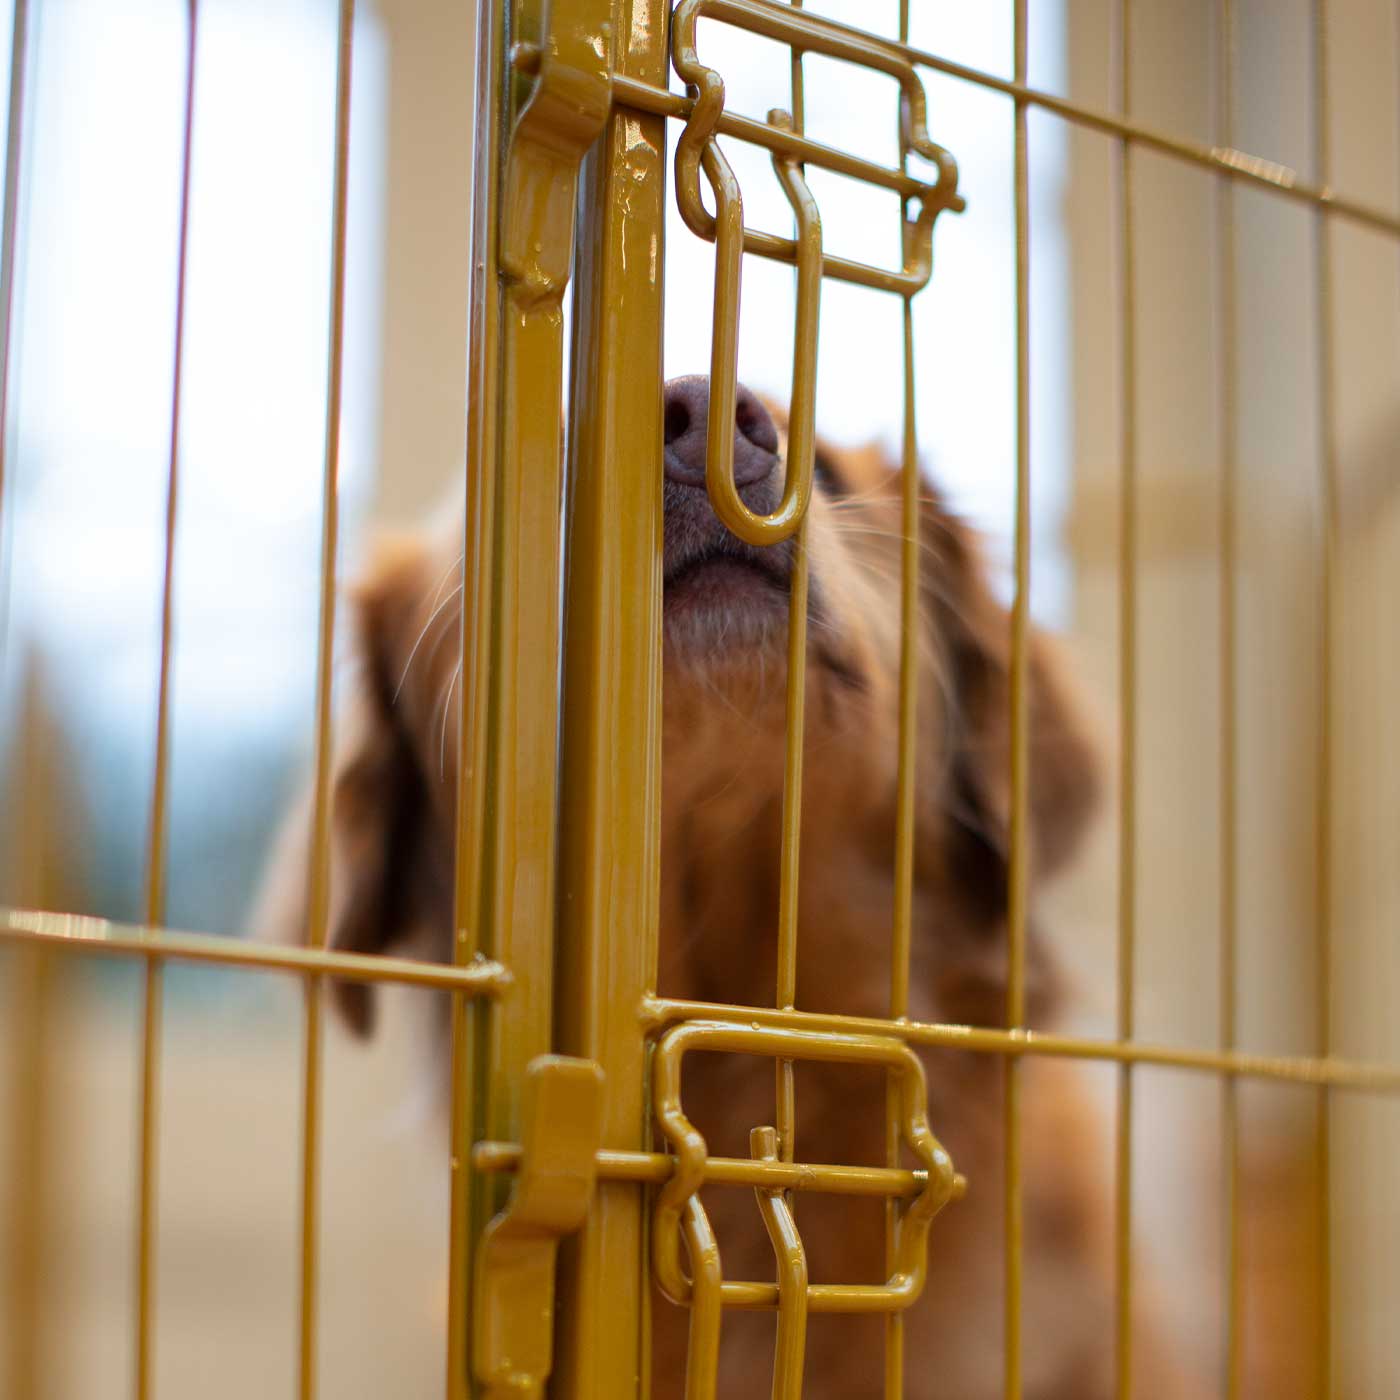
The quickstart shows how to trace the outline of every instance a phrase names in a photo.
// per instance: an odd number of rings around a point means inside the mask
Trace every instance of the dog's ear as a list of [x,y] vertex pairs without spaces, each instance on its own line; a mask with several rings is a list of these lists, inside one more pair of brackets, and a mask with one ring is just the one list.
[[[434,619],[430,636],[422,631],[433,608],[430,552],[420,540],[384,541],[350,599],[355,645],[348,695],[336,712],[330,800],[330,881],[327,942],[331,950],[370,955],[432,935],[450,901],[450,880],[432,843],[433,802],[413,737],[429,672],[443,650],[456,654],[456,607]],[[297,942],[306,941],[313,800],[304,794],[280,842],[253,926],[257,936]],[[366,983],[332,982],[331,996],[353,1030],[365,1035],[373,1026],[372,988]]]
[[[944,698],[944,780],[941,786],[941,865],[964,915],[974,930],[990,932],[1004,928],[1008,905],[1011,809],[1011,685],[1012,651],[1009,613],[993,594],[975,535],[930,493],[921,520],[925,557],[923,580],[925,614],[931,625]],[[1071,692],[1050,639],[1033,630],[1029,634],[1026,669],[1029,740],[1028,802],[1030,875],[1037,882],[1060,871],[1075,854],[1098,806],[1101,788],[1100,758],[1078,700]],[[1032,938],[1029,990],[1034,1003],[1038,986],[1044,1002],[1053,997],[1053,972]],[[994,969],[985,969],[992,982],[1005,981]]]
[[[419,742],[439,717],[442,690],[452,674],[458,649],[458,610],[450,577],[444,581],[437,554],[424,536],[382,538],[369,568],[352,592],[357,660],[353,699],[343,714],[333,775],[331,840],[333,871],[329,917],[329,946],[351,953],[376,953],[443,934],[450,922],[451,863],[434,838],[444,791],[431,790],[423,764],[427,745]],[[372,1027],[373,1004],[368,984],[342,982],[335,985],[334,997],[352,1028],[364,1034]],[[443,956],[443,948],[422,949],[429,956]]]

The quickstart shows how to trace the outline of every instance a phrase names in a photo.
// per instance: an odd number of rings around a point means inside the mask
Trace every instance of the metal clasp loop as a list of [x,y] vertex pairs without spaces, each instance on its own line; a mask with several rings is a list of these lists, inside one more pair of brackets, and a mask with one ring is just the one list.
[[[743,223],[742,197],[733,174],[717,144],[710,141],[703,152],[704,167],[714,182],[717,206],[723,211],[716,240],[716,267],[706,459],[706,487],[716,515],[736,537],[756,546],[774,545],[797,532],[809,506],[813,480],[816,361],[823,253],[820,212],[796,159],[773,153],[773,168],[794,211],[797,229],[797,282],[793,374],[785,480],[781,503],[771,515],[756,514],[741,498],[733,478],[734,431],[737,389],[737,358]],[[791,131],[790,114],[776,109],[768,113],[769,124]]]

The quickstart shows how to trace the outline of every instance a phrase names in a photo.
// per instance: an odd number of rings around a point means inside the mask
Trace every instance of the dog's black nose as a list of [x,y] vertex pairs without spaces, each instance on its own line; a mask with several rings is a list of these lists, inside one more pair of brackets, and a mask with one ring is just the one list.
[[[674,482],[694,487],[704,487],[706,470],[707,417],[709,409],[709,377],[694,375],[673,379],[664,385],[664,462],[666,476]],[[736,396],[734,461],[733,474],[736,485],[741,487],[762,480],[775,467],[778,444],[777,429],[770,415],[756,396],[740,384]]]

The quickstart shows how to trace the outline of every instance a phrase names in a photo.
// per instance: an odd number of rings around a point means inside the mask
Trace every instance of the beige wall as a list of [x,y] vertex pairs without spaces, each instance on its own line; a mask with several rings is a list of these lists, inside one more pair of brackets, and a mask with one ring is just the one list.
[[[1224,291],[1233,276],[1236,313],[1238,897],[1240,1043],[1251,1050],[1305,1053],[1315,1048],[1322,551],[1316,217],[1304,206],[1244,189],[1234,197],[1235,257],[1226,265],[1214,176],[1143,152],[1134,157],[1139,481],[1138,888],[1137,1029],[1148,1038],[1212,1047],[1219,1033],[1222,906],[1220,468],[1225,449]],[[1400,827],[1400,768],[1391,719],[1399,676],[1392,600],[1399,594],[1400,246],[1339,224],[1333,242],[1333,374],[1342,498],[1335,677],[1333,1000],[1337,1052],[1394,1060],[1400,1045],[1390,1007],[1398,990],[1396,834]],[[1114,142],[1086,132],[1074,137],[1071,201],[1076,445],[1072,545],[1078,564],[1078,639],[1103,696],[1117,696],[1122,352]],[[1379,1319],[1394,1315],[1400,1198],[1394,1171],[1400,1114],[1384,1102],[1338,1098],[1334,1116],[1338,1394],[1381,1397],[1400,1389],[1400,1352]],[[1140,1077],[1136,1199],[1169,1265],[1204,1255],[1220,1278],[1219,1091],[1207,1081],[1157,1073]],[[1392,211],[1400,201],[1394,6],[1360,1],[1330,7],[1332,183]],[[1296,0],[1238,4],[1235,145],[1313,176],[1310,5]],[[1220,141],[1213,3],[1135,4],[1134,114],[1151,125],[1207,143]],[[1110,989],[1116,957],[1116,831],[1108,830],[1080,884],[1067,895],[1091,978]],[[1113,5],[1074,0],[1072,95],[1092,105],[1115,106]],[[1267,1155],[1282,1132],[1310,1142],[1314,1096],[1306,1091],[1252,1089],[1242,1099],[1246,1148]],[[1251,1325],[1276,1348],[1306,1329],[1309,1300],[1301,1295]],[[1215,1288],[1175,1304],[1208,1336],[1218,1329],[1222,1294]],[[1111,1024],[1112,991],[1100,997],[1100,1026]],[[1260,1262],[1267,1242],[1253,1238],[1246,1246]]]
[[[1400,985],[1400,746],[1395,719],[1400,688],[1400,634],[1395,603],[1400,597],[1400,251],[1393,241],[1353,229],[1339,229],[1333,251],[1339,456],[1342,480],[1338,637],[1336,887],[1334,910],[1339,948],[1333,980],[1337,1050],[1342,1053],[1395,1062],[1400,1059],[1400,1020],[1395,1011]],[[1395,1394],[1400,1387],[1395,1330],[1397,1262],[1400,1251],[1400,1105],[1351,1099],[1340,1102],[1336,1114],[1337,1188],[1335,1199],[1339,1258],[1356,1266],[1336,1300],[1355,1350],[1357,1394]],[[1396,91],[1397,15],[1393,6],[1350,0],[1333,8],[1338,27],[1332,39],[1335,183],[1392,210],[1399,203],[1400,129]]]
[[473,146],[474,6],[466,0],[375,0],[386,34],[388,67],[379,463],[381,467],[375,513],[386,522],[412,522],[432,507],[463,465],[465,443],[470,192]]

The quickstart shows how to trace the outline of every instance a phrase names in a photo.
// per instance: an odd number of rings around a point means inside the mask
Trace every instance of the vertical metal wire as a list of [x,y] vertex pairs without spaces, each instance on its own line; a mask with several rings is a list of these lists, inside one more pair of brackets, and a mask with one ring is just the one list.
[[[1216,186],[1217,247],[1220,260],[1220,351],[1221,355],[1220,478],[1220,705],[1221,783],[1220,792],[1221,860],[1219,1045],[1223,1052],[1235,1050],[1237,1039],[1238,752],[1237,748],[1237,581],[1238,376],[1235,206],[1233,180],[1222,176]],[[1241,1193],[1238,1082],[1232,1074],[1222,1078],[1223,1176],[1225,1208],[1226,1318],[1224,1389],[1227,1400],[1238,1400],[1242,1383],[1243,1285],[1240,1216]],[[1217,124],[1219,145],[1226,150],[1234,146],[1234,74],[1236,59],[1234,0],[1221,0],[1218,7]]]
[[[808,1315],[808,1271],[804,1248],[791,1210],[791,1193],[757,1188],[755,1192],[760,1213],[775,1253],[778,1293],[776,1342],[771,1394],[774,1400],[801,1400]],[[758,1127],[751,1130],[751,1154],[756,1160],[779,1161],[775,1128]]]
[[[784,771],[778,925],[776,1006],[787,1011],[795,1006],[796,993],[802,782],[805,710],[808,588],[809,583],[808,524],[805,516],[796,535],[789,599]],[[779,1156],[786,1161],[795,1161],[795,1086],[793,1061],[783,1058],[776,1065],[776,1120]],[[795,48],[790,51],[790,75],[792,131],[800,136],[804,129],[805,107],[802,52]],[[800,8],[803,0],[790,0],[794,8]]]
[[[164,905],[175,562],[192,148],[198,7],[197,0],[188,2],[172,379],[155,746],[148,839],[145,921],[153,929],[162,923]],[[136,1400],[147,1400],[153,1386],[160,1087],[159,1083],[163,993],[163,964],[157,956],[150,954],[145,958],[142,1017],[137,1235]]]
[[[1026,923],[1028,890],[1028,660],[1030,581],[1030,279],[1027,103],[1016,97],[1014,133],[1017,441],[1015,537],[1015,590],[1011,616],[1010,732],[1011,842],[1008,899],[1009,968],[1006,1012],[1009,1027],[1025,1024]],[[1005,1394],[1008,1400],[1020,1400],[1022,1385],[1023,1200],[1020,1106],[1021,1060],[1011,1055],[1005,1069],[1004,1233],[1005,1237]],[[1028,28],[1026,0],[1015,0],[1014,77],[1019,87],[1027,84]]]
[[[17,988],[11,1122],[15,1164],[11,1204],[11,1246],[8,1255],[12,1335],[7,1374],[9,1392],[18,1400],[33,1400],[40,1392],[42,1242],[47,1131],[44,1072],[47,1061],[53,973],[52,959],[40,950],[22,950],[12,960],[11,973]],[[13,331],[28,48],[28,0],[13,0],[3,216],[0,226],[0,528],[4,520],[5,489],[9,481],[10,391],[13,378]],[[0,620],[0,651],[3,655],[3,624]]]
[[[494,403],[498,392],[499,310],[495,240],[504,100],[499,71],[506,17],[502,7],[482,1],[476,10],[475,126],[480,135],[474,149],[472,188],[471,354],[469,361],[461,620],[458,638],[462,672],[459,690],[457,799],[455,816],[454,963],[468,962],[480,947],[477,900],[484,883],[486,848],[484,821],[487,777],[485,761],[489,684],[484,664],[493,586],[489,541],[494,533],[495,473],[487,467],[496,460]],[[451,1014],[450,1200],[445,1400],[462,1400],[469,1390],[471,1252],[473,1239],[473,1194],[479,1180],[470,1173],[470,1150],[482,1123],[486,1101],[481,1022],[466,998],[454,995]]]
[[[777,960],[777,1006],[784,1011],[795,1007],[796,988],[803,749],[805,722],[805,687],[809,561],[807,546],[807,523],[805,518],[796,535],[790,590],[785,724],[786,742],[784,778]],[[795,1160],[795,1093],[793,1061],[778,1060],[776,1081],[778,1149],[781,1161]]]
[[[493,121],[482,133],[483,148],[509,146],[497,175],[501,222],[485,229],[474,215],[473,324],[500,333],[475,347],[481,364],[470,381],[468,431],[472,467],[464,541],[471,573],[464,581],[462,681],[472,698],[461,722],[471,745],[459,763],[470,798],[458,835],[474,834],[480,849],[458,873],[459,914],[475,921],[480,947],[512,969],[512,994],[484,1017],[473,1115],[490,1136],[508,1139],[523,1131],[519,1085],[534,1057],[548,1052],[563,1029],[563,1006],[555,1002],[555,964],[559,866],[561,734],[561,641],[563,450],[558,413],[564,394],[562,302],[575,253],[572,202],[555,198],[577,178],[574,166],[606,125],[605,54],[582,34],[591,12],[573,12],[558,31],[560,71],[578,75],[568,82],[547,70],[515,122]],[[498,111],[508,113],[513,82],[504,43],[510,25],[535,34],[546,18],[539,0],[525,0],[498,23],[483,23],[492,68],[487,81],[501,87]],[[504,1198],[503,1182],[478,1175],[468,1189],[465,1248]],[[498,1374],[486,1348],[476,1376],[492,1390]],[[638,429],[660,428],[659,417],[637,416]],[[498,259],[494,286],[482,277]],[[482,575],[490,575],[489,591],[475,592]],[[573,121],[558,115],[562,93]],[[635,1094],[641,1085],[630,1082],[619,1093]],[[494,451],[477,454],[484,435]]]
[[[919,475],[915,395],[912,297],[905,295],[902,306],[903,350],[903,413],[901,467],[902,503],[901,608],[894,911],[891,959],[890,1016],[896,1020],[908,1016],[913,901],[917,740],[919,601]],[[903,1395],[904,1328],[902,1311],[886,1314],[884,1400],[900,1400]],[[900,1160],[899,1085],[892,1074],[886,1082],[886,1162],[895,1167]],[[900,1205],[892,1199],[885,1202],[885,1249],[887,1274],[895,1268]],[[910,0],[899,0],[899,38],[902,45],[909,42]],[[901,233],[907,244],[911,215],[908,198],[901,199]],[[901,123],[900,170],[908,170],[908,147]]]
[[[895,899],[891,977],[890,1016],[897,1021],[908,1017],[914,857],[917,738],[919,599],[919,476],[915,395],[912,298],[905,296],[902,309],[904,374],[903,391],[902,489],[903,533],[901,568],[901,635],[896,832]],[[885,1400],[899,1400],[903,1395],[903,1312],[895,1311],[885,1315]],[[886,1083],[886,1162],[896,1167],[900,1159],[900,1085],[892,1074]],[[892,1199],[885,1203],[887,1273],[896,1267],[900,1204]],[[907,20],[907,0],[902,0],[902,14]]]
[[[795,535],[789,600],[785,716],[785,739],[777,957],[777,1006],[788,1011],[795,1006],[799,912],[809,570],[809,508]],[[777,1332],[774,1389],[776,1397],[782,1376],[801,1393],[801,1356],[806,1332],[806,1262],[801,1266],[799,1312],[795,1327],[787,1309],[780,1309]],[[768,1144],[782,1161],[796,1160],[795,1070],[792,1059],[779,1059],[776,1064],[776,1144]],[[804,132],[805,98],[802,51],[790,49],[790,110],[793,133],[800,135]],[[789,1192],[780,1208],[769,1201],[767,1214],[788,1226],[790,1255],[801,1261],[801,1244],[797,1238]],[[802,271],[794,267],[795,319],[802,326]],[[794,341],[795,385],[798,358],[804,349]],[[795,234],[800,238],[804,231],[794,208]],[[783,1256],[779,1254],[779,1277],[784,1279]],[[807,407],[794,402],[792,411],[801,413]],[[799,469],[789,453],[789,471]],[[802,0],[790,0],[794,8],[801,8]],[[820,270],[816,273],[819,296]]]
[[[1316,216],[1316,272],[1318,316],[1318,400],[1321,462],[1320,485],[1322,532],[1318,755],[1317,870],[1315,925],[1315,1053],[1324,1058],[1331,1053],[1331,1034],[1333,753],[1337,530],[1337,431],[1334,394],[1332,252],[1331,226],[1327,210],[1319,207]],[[1322,1400],[1332,1395],[1332,1320],[1330,1091],[1325,1085],[1318,1088],[1316,1128],[1316,1222],[1318,1246],[1318,1320],[1317,1371],[1313,1392]],[[1330,92],[1328,71],[1327,0],[1314,0],[1313,18],[1314,146],[1315,180],[1326,189],[1330,179]]]
[[146,923],[153,928],[162,923],[164,901],[169,749],[169,725],[173,622],[175,549],[179,474],[179,447],[182,401],[185,317],[198,0],[187,0],[187,37],[179,219],[168,464],[154,774],[152,784],[148,838],[146,897]]
[[[790,51],[790,80],[792,128],[795,134],[803,135],[805,122],[805,91],[802,50],[794,47]],[[803,0],[789,0],[794,9],[802,9]]]
[[[330,303],[324,467],[320,607],[317,668],[315,780],[307,939],[313,948],[324,949],[328,938],[332,732],[331,692],[335,610],[341,410],[345,329],[345,283],[348,210],[348,180],[354,0],[341,0],[339,9],[332,207]],[[305,983],[305,1050],[303,1070],[299,1380],[300,1400],[312,1400],[316,1392],[316,1373],[322,1042],[322,976],[309,974]]]
[[330,315],[325,435],[316,711],[316,751],[312,857],[310,874],[309,933],[314,947],[326,945],[329,902],[330,763],[332,748],[331,688],[336,596],[335,576],[338,544],[338,501],[343,360],[349,140],[354,0],[340,0],[339,12],[331,244]]
[[[891,971],[890,1014],[895,1020],[907,1016],[908,1007],[914,861],[917,718],[919,587],[919,485],[915,394],[913,368],[913,326],[911,297],[903,299],[903,413],[901,467],[903,530],[901,565],[901,646],[900,659],[894,911]],[[908,42],[909,0],[900,0],[900,42]],[[907,231],[909,215],[907,199],[902,201],[902,222]],[[908,150],[901,141],[901,170],[907,168]]]
[[45,1073],[53,1040],[54,983],[60,970],[51,954],[40,948],[22,948],[11,952],[6,968],[11,979],[14,1013],[6,1027],[13,1037],[10,1100],[7,1113],[12,1174],[7,1224],[10,1228],[5,1259],[9,1297],[9,1341],[4,1393],[14,1400],[37,1400],[41,1394],[42,1314],[42,1250],[48,1176],[45,1167],[50,1148],[49,1084]]
[[[11,1121],[17,1168],[13,1185],[13,1238],[8,1260],[13,1334],[8,1371],[9,1390],[16,1400],[31,1400],[39,1391],[41,1244],[45,1133],[42,1077],[46,1054],[46,989],[51,960],[40,951],[24,951],[14,958],[12,971],[19,993]],[[8,483],[14,309],[28,47],[28,0],[13,0],[3,214],[0,218],[0,527],[4,521],[5,488]]]
[[[1132,1040],[1135,1029],[1136,841],[1137,813],[1137,502],[1136,334],[1132,139],[1125,137],[1119,142],[1119,191],[1121,382],[1120,667],[1121,791],[1119,866],[1117,1037],[1121,1043]],[[1115,1338],[1117,1394],[1123,1400],[1132,1394],[1132,1123],[1134,1099],[1132,1065],[1119,1063],[1115,1166],[1116,1188],[1115,1215]],[[1119,0],[1119,114],[1126,121],[1131,115],[1131,0]]]
[[[603,1142],[612,1149],[652,1145],[647,1036],[635,1010],[656,982],[658,952],[662,695],[662,473],[617,471],[619,461],[661,461],[663,325],[667,149],[664,119],[615,108],[595,151],[584,162],[577,223],[571,383],[566,616],[561,764],[556,1049],[596,1060],[608,1079]],[[648,1393],[650,1370],[649,1200],[628,1183],[599,1180],[588,1218],[560,1259],[556,1366],[551,1388],[558,1400],[603,1400]],[[668,51],[668,0],[621,0],[614,9],[616,75],[664,85]],[[711,1269],[696,1261],[692,1360],[719,1338],[719,1258],[711,1240]]]

